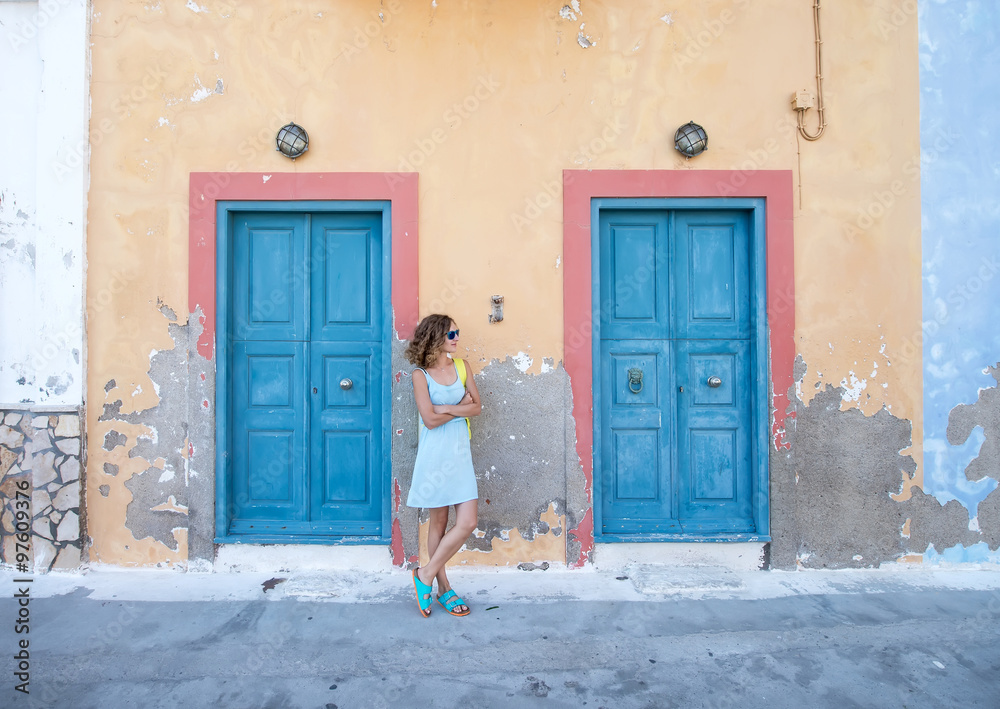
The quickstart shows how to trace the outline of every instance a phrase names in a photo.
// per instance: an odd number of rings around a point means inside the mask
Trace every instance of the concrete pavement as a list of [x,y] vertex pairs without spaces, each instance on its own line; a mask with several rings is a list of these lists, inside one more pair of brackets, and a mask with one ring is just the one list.
[[[452,570],[449,575],[474,610],[467,618],[450,617],[437,605],[430,619],[419,617],[407,573],[181,573],[168,571],[99,569],[80,574],[48,574],[24,584],[16,573],[0,572],[0,652],[14,665],[20,639],[30,638],[28,668],[30,696],[16,691],[15,666],[3,676],[0,706],[90,709],[201,707],[347,709],[358,707],[638,707],[1000,707],[1000,570],[905,570],[879,571],[738,572],[716,568],[633,566],[625,572]],[[28,587],[30,633],[15,633],[20,607],[14,595]]]

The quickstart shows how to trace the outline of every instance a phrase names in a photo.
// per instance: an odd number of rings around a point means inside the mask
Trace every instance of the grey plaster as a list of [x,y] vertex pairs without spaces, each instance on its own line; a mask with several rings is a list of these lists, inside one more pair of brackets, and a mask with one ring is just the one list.
[[[417,554],[419,530],[416,510],[406,507],[406,499],[412,477],[412,472],[417,450],[418,434],[417,411],[412,392],[412,382],[408,374],[414,367],[404,358],[404,353],[407,342],[393,338],[390,355],[392,376],[391,389],[391,460],[393,487],[390,493],[392,497],[390,507],[393,519],[399,521],[404,552],[404,562]],[[397,493],[399,497],[397,509]]]
[[[549,525],[540,519],[553,502],[558,515],[567,515],[567,526],[571,528],[582,518],[586,504],[583,476],[576,453],[570,406],[570,387],[566,371],[560,367],[539,375],[522,373],[509,358],[502,362],[494,360],[476,372],[476,381],[483,404],[483,414],[472,419],[472,452],[479,490],[479,529],[486,535],[466,541],[469,548],[490,551],[494,538],[506,539],[514,527],[526,541],[550,532]],[[393,382],[393,469],[401,489],[400,519],[406,559],[417,553],[418,522],[416,513],[405,507],[417,445],[417,416],[409,373],[414,368],[401,356],[404,348],[401,342],[393,348],[393,372],[403,372],[399,382]],[[567,480],[572,480],[573,507],[567,508]],[[550,530],[565,540],[566,529]]]
[[[960,544],[968,546],[984,540],[996,549],[1000,511],[1000,495],[993,495],[981,504],[979,525],[984,534],[969,529],[969,512],[955,500],[942,505],[936,498],[914,487],[909,498],[898,502],[891,497],[902,491],[903,475],[910,476],[917,470],[913,458],[899,454],[911,445],[911,424],[883,409],[870,417],[855,409],[841,411],[844,389],[825,386],[807,406],[790,389],[786,439],[790,444],[790,450],[770,450],[770,500],[772,535],[769,564],[776,568],[826,568],[871,567],[894,560],[907,553],[925,553],[931,545],[938,551]],[[973,425],[991,426],[994,443],[998,432],[992,389],[984,391],[978,404],[958,413],[956,436]],[[800,358],[796,364],[796,376],[804,376],[805,367]],[[980,468],[992,471],[995,459]],[[908,535],[903,535],[908,520]]]
[[[565,425],[569,381],[565,370],[560,368],[538,375],[522,373],[509,357],[502,362],[493,361],[479,372],[476,379],[483,404],[483,411],[473,424],[473,459],[476,465],[480,496],[479,527],[487,536],[469,543],[471,547],[489,550],[491,539],[516,527],[526,541],[548,532],[548,525],[539,519],[553,502],[557,514],[566,514],[567,445]],[[565,538],[565,529],[557,532]]]
[[189,447],[188,458],[190,485],[188,491],[189,512],[188,521],[188,540],[189,558],[210,561],[214,560],[215,516],[215,400],[216,372],[214,359],[207,359],[198,354],[197,343],[203,332],[202,313],[200,309],[189,315],[186,331],[187,339],[186,344],[189,355],[187,372],[188,438]]
[[991,550],[996,551],[1000,545],[1000,488],[996,488],[979,506],[978,513],[978,523],[981,530],[983,539]]
[[127,441],[127,437],[119,432],[111,429],[105,436],[104,444],[103,446],[105,450],[110,451],[120,445],[124,445]]
[[[968,439],[973,429],[978,426],[982,428],[984,433],[984,441],[976,458],[970,462],[965,471],[966,477],[973,482],[989,477],[1000,481],[1000,387],[981,388],[977,402],[970,405],[962,404],[957,406],[950,412],[947,430],[948,442],[956,446],[963,445]],[[990,367],[990,374],[1000,385],[1000,363],[998,367]]]
[[869,418],[857,409],[842,411],[843,389],[826,387],[806,406],[789,391],[794,424],[788,427],[786,438],[790,443],[790,450],[772,451],[770,469],[771,483],[770,504],[772,529],[771,562],[777,568],[794,568],[797,561],[807,567],[867,567],[895,558],[902,552],[900,531],[905,519],[901,506],[889,497],[900,489],[903,471],[913,474],[916,462],[898,452],[910,446],[910,422],[896,418],[884,409]]
[[[178,545],[172,531],[178,527],[187,527],[189,559],[214,559],[214,393],[214,364],[197,355],[196,342],[202,331],[199,313],[192,314],[187,325],[177,324],[170,309],[162,305],[161,312],[168,319],[168,331],[175,344],[173,349],[157,351],[151,358],[149,376],[159,389],[159,403],[150,409],[129,414],[121,414],[122,401],[116,400],[105,404],[101,420],[120,421],[144,425],[156,433],[150,436],[140,436],[128,454],[130,458],[141,458],[151,463],[148,467],[125,482],[133,497],[126,510],[126,525],[136,539],[151,537],[176,551]],[[179,504],[188,508],[189,515],[153,508],[167,501],[171,494]],[[117,466],[105,463],[104,473],[117,475]],[[163,469],[151,464],[161,457],[164,461]],[[113,380],[104,389],[109,393],[114,390]]]
[[592,561],[591,552],[587,553],[586,558],[581,559],[581,542],[577,540],[573,532],[581,523],[592,504],[591,496],[587,488],[587,481],[583,471],[583,466],[577,450],[576,421],[573,412],[572,388],[567,375],[565,386],[565,415],[563,423],[563,435],[565,443],[566,467],[566,495],[567,563],[573,565],[578,562]]

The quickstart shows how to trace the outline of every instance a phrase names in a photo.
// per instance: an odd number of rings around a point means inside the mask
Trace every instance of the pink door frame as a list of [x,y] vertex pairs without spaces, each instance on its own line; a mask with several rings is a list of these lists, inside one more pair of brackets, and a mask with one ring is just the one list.
[[593,324],[591,243],[591,199],[596,198],[687,198],[751,197],[766,199],[766,286],[772,406],[771,443],[777,448],[788,448],[784,438],[788,391],[793,382],[794,341],[793,187],[792,172],[788,170],[765,171],[685,170],[672,171],[608,170],[563,170],[564,363],[571,382],[578,457],[585,477],[587,509],[578,526],[569,531],[570,538],[580,543],[579,556],[566,560],[571,567],[579,567],[588,561],[594,544],[593,513],[593,393],[592,330]]
[[[208,361],[206,366],[215,367],[216,291],[217,201],[377,200],[391,202],[391,293],[394,331],[399,339],[410,339],[418,319],[418,173],[250,173],[202,172],[191,173],[189,185],[189,313],[199,312],[203,330],[197,342],[197,352]],[[392,527],[391,547],[394,565],[404,565],[401,526],[397,515],[400,507],[399,480],[393,476]]]

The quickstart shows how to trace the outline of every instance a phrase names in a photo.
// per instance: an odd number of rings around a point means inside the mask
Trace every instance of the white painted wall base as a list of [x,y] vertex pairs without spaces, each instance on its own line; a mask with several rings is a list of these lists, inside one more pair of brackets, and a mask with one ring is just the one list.
[[[218,547],[214,566],[210,568],[192,565],[191,571],[282,573],[309,571],[335,571],[382,572],[393,570],[389,546],[262,545],[244,544],[225,544]],[[683,567],[710,566],[737,572],[760,570],[764,557],[764,543],[617,543],[595,545],[593,570],[619,574],[629,567],[639,565],[654,565]],[[493,568],[471,565],[459,565],[466,569]]]
[[332,571],[385,572],[392,569],[391,551],[388,545],[382,546],[359,545],[351,546],[331,546],[311,544],[291,545],[224,544],[218,547],[214,568],[215,572],[253,572],[284,573],[308,571]]
[[595,544],[593,556],[595,569],[604,572],[624,572],[628,567],[636,565],[690,566],[708,566],[719,567],[733,571],[758,571],[763,564],[765,543],[759,542],[725,543],[708,543],[619,543]]

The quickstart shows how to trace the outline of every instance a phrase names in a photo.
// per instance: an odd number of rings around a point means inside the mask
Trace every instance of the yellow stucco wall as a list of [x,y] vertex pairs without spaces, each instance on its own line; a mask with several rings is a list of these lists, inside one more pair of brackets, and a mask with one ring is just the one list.
[[[821,383],[842,384],[858,394],[842,403],[870,415],[884,406],[913,423],[913,456],[921,464],[921,364],[919,347],[906,348],[920,328],[919,152],[916,17],[904,15],[898,31],[887,34],[878,27],[900,22],[892,3],[830,4],[822,9],[827,134],[815,144],[797,139],[788,99],[795,89],[815,90],[811,6],[783,1],[583,2],[562,12],[560,2],[389,1],[180,3],[95,0],[93,20],[91,170],[88,223],[88,526],[93,560],[139,565],[184,558],[183,539],[175,552],[149,538],[138,544],[125,525],[127,471],[144,463],[133,458],[102,495],[96,483],[104,463],[128,456],[99,446],[110,425],[99,421],[103,404],[122,398],[122,414],[150,409],[160,401],[148,374],[151,350],[173,348],[163,304],[187,321],[187,179],[190,171],[420,171],[420,315],[445,309],[460,323],[468,356],[485,361],[526,352],[538,374],[543,358],[562,359],[561,176],[563,168],[700,169],[793,169],[795,177],[796,346],[808,368],[800,389],[807,402]],[[272,150],[275,130],[291,119],[310,130],[311,151],[293,163]],[[707,127],[711,149],[687,162],[671,146],[674,130],[691,119]],[[488,325],[490,294],[505,295],[505,322]]]

